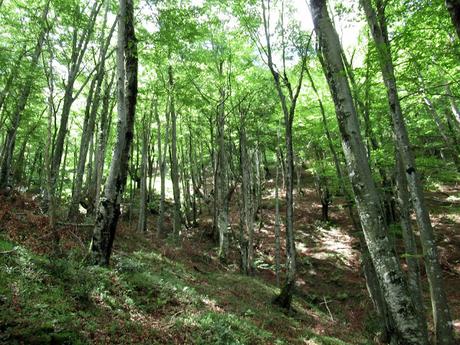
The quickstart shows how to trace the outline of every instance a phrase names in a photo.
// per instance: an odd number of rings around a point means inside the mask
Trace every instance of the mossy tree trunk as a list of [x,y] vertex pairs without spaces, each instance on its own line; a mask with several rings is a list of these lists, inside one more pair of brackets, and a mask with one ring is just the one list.
[[381,70],[387,93],[388,103],[397,145],[400,154],[413,203],[417,221],[419,227],[424,259],[430,290],[434,323],[435,327],[436,341],[437,345],[450,345],[454,344],[452,321],[443,284],[442,273],[438,258],[438,251],[430,219],[428,208],[425,203],[423,192],[423,187],[416,166],[410,143],[408,134],[399,99],[386,23],[385,6],[381,0],[377,0],[375,8],[370,0],[359,0],[364,10],[377,50]]
[[395,325],[395,333],[403,344],[410,344],[427,345],[427,340],[424,336],[419,324],[415,306],[410,295],[398,258],[387,236],[388,230],[384,219],[380,199],[373,180],[359,126],[357,114],[350,86],[346,76],[345,69],[342,58],[342,48],[337,34],[329,16],[325,0],[310,0],[310,6],[315,29],[319,42],[320,52],[324,58],[326,78],[334,101],[337,118],[342,138],[342,145],[348,168],[350,181],[353,189],[360,219],[369,252],[390,313]]
[[135,36],[133,0],[119,0],[120,10],[118,25],[118,40],[117,61],[118,91],[117,95],[118,103],[117,110],[118,114],[117,141],[113,152],[109,175],[105,186],[104,195],[97,210],[96,223],[94,228],[91,246],[91,254],[93,263],[99,265],[108,265],[110,258],[117,225],[120,213],[120,204],[127,178],[130,148],[133,138],[133,130],[138,90],[138,83],[137,76],[138,68],[137,41]]

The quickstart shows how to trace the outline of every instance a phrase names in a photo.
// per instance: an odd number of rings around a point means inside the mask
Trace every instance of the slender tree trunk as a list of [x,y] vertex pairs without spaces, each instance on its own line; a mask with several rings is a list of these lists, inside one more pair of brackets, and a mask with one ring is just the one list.
[[34,157],[32,161],[32,165],[30,169],[29,176],[27,184],[27,190],[30,190],[31,187],[34,182],[34,177],[37,167],[39,158],[41,151],[41,149],[37,149],[36,151],[35,149]]
[[450,151],[450,154],[457,170],[460,171],[460,160],[458,156],[460,150],[451,136],[450,138],[448,131],[445,126],[438,114],[436,109],[429,98],[424,94],[423,100],[428,109],[428,110],[432,117],[445,144],[446,144],[446,148]]
[[[79,205],[81,201],[81,197],[83,186],[83,177],[87,158],[90,139],[93,136],[96,112],[90,111],[93,103],[93,98],[97,79],[93,78],[87,98],[86,105],[85,114],[80,144],[78,161],[76,166],[75,177],[75,182],[73,186],[71,200],[68,212],[68,219],[71,221],[75,220],[79,213]],[[95,118],[89,118],[93,116]]]
[[[21,67],[21,63],[27,51],[25,45],[17,58],[11,70],[3,88],[0,93],[0,111],[2,111],[5,103],[10,93],[12,84],[15,79],[17,78],[17,74],[20,67]],[[0,120],[0,130],[3,124],[3,116]],[[39,38],[40,40],[40,35]]]
[[252,161],[248,151],[245,125],[243,116],[241,116],[240,125],[240,139],[239,137],[240,145],[240,162],[242,181],[241,185],[242,199],[242,209],[243,235],[241,240],[240,240],[242,248],[242,256],[246,255],[246,258],[243,258],[242,262],[245,263],[245,267],[243,267],[243,271],[247,274],[253,274],[254,272],[253,242],[254,232],[254,223],[253,212],[254,204],[253,195],[251,191],[253,187],[252,180]]
[[174,207],[173,226],[173,233],[174,237],[179,238],[181,231],[181,224],[182,222],[180,192],[179,175],[179,171],[177,153],[177,133],[176,135],[177,127],[176,123],[177,121],[177,115],[175,109],[175,96],[173,75],[172,66],[168,66],[169,95],[170,99],[169,100],[170,103],[169,108],[171,119],[171,177],[173,188]]
[[319,45],[325,62],[325,71],[332,97],[335,105],[337,118],[342,138],[342,144],[349,171],[350,181],[352,185],[365,238],[376,272],[382,286],[385,298],[395,325],[395,332],[405,345],[427,344],[427,340],[420,329],[415,307],[408,290],[406,282],[397,257],[387,237],[387,228],[383,218],[380,200],[375,186],[367,159],[365,148],[361,135],[356,111],[350,87],[346,76],[341,54],[342,50],[338,36],[329,17],[325,0],[310,0],[310,6],[316,33],[319,41]]
[[74,96],[74,85],[80,70],[84,55],[88,46],[90,38],[94,28],[98,12],[103,2],[99,4],[95,2],[91,11],[90,17],[86,26],[82,32],[79,31],[78,23],[75,27],[74,26],[71,59],[65,89],[59,128],[54,146],[53,155],[51,163],[51,180],[52,184],[51,192],[56,194],[56,190],[64,147],[66,137],[68,130],[68,123],[71,107],[77,96],[89,80],[90,76],[85,81],[79,91],[78,90]]
[[[217,158],[217,169],[215,189],[217,219],[217,229],[219,237],[219,257],[221,261],[226,262],[229,244],[228,239],[228,228],[229,224],[228,217],[229,208],[228,201],[228,159],[226,147],[225,134],[225,104],[226,94],[224,86],[220,86],[219,90],[220,96],[220,100],[217,111],[217,143],[218,147]],[[223,77],[223,60],[219,64],[219,75]]]
[[93,181],[93,176],[94,150],[95,152],[94,147],[95,133],[97,133],[97,127],[96,125],[94,129],[90,139],[88,151],[88,161],[86,165],[86,177],[83,192],[85,196],[86,209],[88,209],[87,201],[89,200],[89,192],[92,187]]
[[[184,221],[188,229],[192,227],[191,215],[192,205],[190,189],[190,173],[189,169],[190,165],[190,162],[187,162],[185,156],[188,155],[188,150],[185,144],[181,146],[181,157],[179,166],[181,167],[180,172],[180,177],[182,188],[183,198],[184,212]],[[180,131],[182,132],[182,128]]]
[[420,229],[420,233],[428,281],[430,286],[430,290],[435,328],[436,340],[437,345],[454,345],[452,322],[446,296],[443,285],[442,272],[438,259],[438,252],[428,210],[424,200],[422,184],[416,170],[415,162],[410,145],[408,134],[401,108],[399,99],[389,43],[383,4],[377,0],[377,14],[369,0],[359,0],[365,12],[377,49],[383,77],[387,90],[388,102],[398,149],[402,160],[414,206],[418,225]]
[[[446,83],[446,91],[449,98],[449,101],[451,106],[451,110],[455,120],[455,125],[458,131],[460,131],[460,111],[455,101],[454,95],[453,95],[449,85],[450,84]],[[459,7],[460,9],[460,4]]]
[[331,201],[330,198],[331,197],[326,176],[325,174],[324,163],[323,163],[326,159],[325,155],[321,148],[317,145],[315,145],[314,149],[316,157],[319,167],[318,171],[315,172],[315,182],[319,198],[321,203],[322,209],[322,215],[321,219],[325,222],[329,221],[329,206]]
[[[286,167],[284,179],[286,190],[286,263],[287,269],[286,280],[279,295],[274,298],[273,303],[287,309],[291,308],[292,297],[295,288],[296,268],[296,250],[295,245],[293,193],[294,157],[292,138],[293,121],[298,97],[301,89],[306,61],[306,54],[302,56],[301,66],[301,70],[296,88],[294,90],[288,79],[285,70],[282,77],[277,70],[273,61],[272,49],[270,35],[270,1],[268,1],[268,8],[265,4],[265,0],[262,0],[263,22],[266,45],[267,63],[273,78],[276,90],[281,106],[284,118],[286,158]],[[289,102],[284,92],[282,84],[286,86],[289,99]],[[282,35],[284,35],[284,28],[282,23]]]
[[57,247],[57,243],[59,242],[59,235],[56,229],[56,198],[51,192],[51,167],[52,145],[52,138],[53,122],[55,115],[53,99],[54,95],[54,75],[52,71],[54,55],[50,53],[49,65],[50,73],[48,82],[49,84],[48,109],[47,130],[47,135],[45,144],[44,161],[44,168],[46,176],[45,180],[46,202],[48,208],[49,226],[52,233]]
[[445,4],[447,9],[449,13],[453,24],[460,39],[460,1],[458,0],[445,0]]
[[[105,14],[100,44],[98,65],[96,68],[97,72],[90,85],[90,90],[88,95],[85,118],[79,152],[79,156],[76,174],[75,187],[73,191],[68,216],[69,220],[74,220],[78,213],[82,191],[83,179],[90,141],[93,136],[98,111],[101,98],[101,92],[105,71],[105,61],[111,38],[115,28],[115,23],[106,39],[105,34],[105,30],[108,8]],[[91,171],[86,173],[91,173]]]
[[277,156],[276,172],[275,181],[275,221],[274,232],[275,238],[275,269],[276,281],[278,288],[280,285],[280,276],[281,256],[280,233],[280,223],[279,200],[279,172],[280,158],[278,153]]
[[157,106],[156,99],[154,105],[154,110],[157,123],[157,135],[158,155],[160,174],[160,199],[158,220],[157,231],[158,235],[161,235],[163,231],[165,208],[165,189],[166,167],[166,152],[168,151],[169,131],[169,104],[167,107],[166,112],[166,126],[164,132],[165,133],[163,147],[161,140],[161,123]]
[[[369,60],[366,61],[365,88],[365,100],[364,102],[360,100],[358,91],[359,87],[356,82],[353,70],[345,54],[342,51],[342,58],[350,81],[356,108],[359,114],[363,116],[365,132],[369,143],[368,148],[368,157],[370,160],[371,150],[378,151],[381,146],[378,139],[375,134],[372,124],[370,115],[371,111],[370,106],[370,71]],[[380,165],[381,164],[375,163],[381,178],[381,184],[384,210],[387,223],[390,224],[394,223],[396,219],[394,207],[394,198],[393,191],[391,187],[391,181],[385,168]]]
[[154,114],[157,125],[157,156],[158,164],[160,175],[160,195],[158,215],[157,222],[157,235],[161,235],[163,231],[164,215],[164,196],[165,198],[164,191],[165,187],[164,180],[164,168],[163,159],[162,146],[161,135],[162,137],[161,128],[161,121],[159,115],[157,100],[153,98],[152,105]]
[[149,118],[145,119],[146,115],[144,113],[143,126],[143,132],[142,149],[141,172],[141,181],[140,194],[139,209],[138,226],[137,228],[139,232],[145,232],[147,229],[146,215],[147,211],[147,190],[148,158],[148,150],[150,134],[150,123]]
[[11,169],[17,131],[19,127],[21,119],[31,92],[35,75],[35,69],[37,66],[39,58],[41,54],[43,45],[48,28],[46,21],[48,14],[50,1],[48,0],[45,5],[40,20],[41,25],[44,25],[39,34],[35,48],[33,53],[29,71],[24,84],[20,93],[18,101],[12,117],[12,123],[10,128],[7,132],[6,143],[2,155],[0,170],[0,191],[6,188],[11,182]]
[[367,287],[370,297],[379,316],[381,321],[382,336],[381,339],[385,342],[391,343],[392,334],[394,328],[393,321],[390,314],[383,294],[383,290],[380,284],[365,240],[362,234],[362,228],[353,210],[353,199],[346,187],[339,158],[335,149],[328,126],[326,114],[320,97],[310,73],[306,68],[306,72],[317,98],[322,116],[322,120],[329,148],[332,155],[341,193],[345,198],[346,206],[353,228],[358,235],[360,242],[361,264]]
[[97,148],[96,159],[96,168],[95,166],[96,173],[95,184],[96,186],[94,200],[94,208],[96,211],[100,201],[101,190],[103,182],[103,174],[107,144],[109,136],[110,131],[112,114],[114,106],[110,104],[110,96],[112,91],[112,87],[115,74],[114,72],[109,83],[106,79],[105,88],[104,92],[102,108],[100,116],[100,121],[99,138],[98,140],[99,144]]
[[[27,166],[27,163],[25,158],[25,154],[30,135],[36,129],[37,125],[33,126],[32,126],[24,136],[24,139],[20,147],[18,154],[16,158],[16,165],[14,169],[13,175],[15,183],[20,183],[24,182],[23,176],[24,172],[24,168],[28,167]],[[46,112],[46,107],[45,110]]]
[[199,187],[197,181],[197,169],[199,169],[199,162],[197,159],[196,150],[196,146],[192,144],[193,136],[191,128],[191,124],[189,122],[189,128],[188,149],[190,168],[190,174],[192,182],[192,189],[193,193],[191,197],[192,197],[192,227],[198,227],[197,218],[197,194],[199,191]]
[[[68,152],[69,148],[69,143],[70,139],[68,137],[65,142],[64,155],[63,160],[63,164],[59,172],[60,179],[55,180],[60,180],[60,184],[59,184],[57,192],[56,197],[59,202],[62,198],[62,194],[66,173]],[[76,155],[77,151],[75,149],[74,151],[74,163],[73,165],[75,168],[76,164]],[[75,174],[73,171],[72,178],[72,189],[75,181]],[[74,143],[74,147],[76,147],[76,140]],[[54,186],[53,184],[52,187]]]
[[423,299],[423,292],[421,282],[421,276],[417,248],[415,236],[411,225],[410,208],[410,203],[407,185],[407,181],[405,177],[404,165],[398,152],[396,152],[396,164],[397,170],[396,174],[397,184],[397,200],[400,212],[400,220],[405,250],[405,256],[408,269],[408,281],[412,294],[420,321],[421,327],[423,327],[424,336],[428,338],[426,314]]
[[92,259],[95,264],[108,266],[120,212],[120,203],[127,178],[130,147],[132,140],[138,88],[137,81],[138,60],[137,55],[137,41],[135,36],[133,0],[119,0],[120,10],[118,25],[118,41],[117,64],[118,86],[118,117],[117,140],[113,154],[109,174],[104,192],[104,197],[101,201],[97,213],[96,221],[91,246]]

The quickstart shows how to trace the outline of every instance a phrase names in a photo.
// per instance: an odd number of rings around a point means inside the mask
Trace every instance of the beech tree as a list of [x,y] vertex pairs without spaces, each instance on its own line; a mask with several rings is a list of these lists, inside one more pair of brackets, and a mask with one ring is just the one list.
[[387,227],[381,216],[380,202],[366,157],[365,149],[360,132],[357,115],[349,83],[346,78],[345,69],[342,59],[342,50],[339,39],[330,19],[325,0],[311,0],[310,6],[321,52],[325,62],[325,71],[331,93],[335,103],[337,118],[342,138],[342,146],[348,167],[350,180],[352,185],[362,226],[372,260],[395,326],[395,337],[406,344],[427,344],[427,338],[423,336],[422,328],[416,313],[415,305],[408,290],[406,281],[397,258],[387,236]]
[[132,141],[138,89],[138,67],[137,48],[134,24],[134,9],[132,0],[120,0],[119,4],[117,64],[117,111],[118,115],[117,140],[112,157],[109,175],[104,190],[104,195],[98,207],[91,245],[92,260],[97,265],[108,265],[111,253],[117,225],[120,214],[120,201],[126,182],[128,169],[130,146]]
[[[43,225],[30,227],[27,233],[39,232],[36,242],[47,241],[39,250],[50,250],[52,266],[86,257],[84,249],[91,238],[89,261],[78,262],[107,266],[102,272],[125,277],[124,259],[138,262],[148,247],[148,260],[156,260],[157,250],[164,265],[187,258],[184,270],[190,269],[190,285],[218,275],[205,289],[217,287],[221,277],[231,279],[224,294],[247,283],[243,298],[263,284],[268,285],[259,299],[274,297],[269,313],[287,313],[286,326],[301,318],[312,305],[329,314],[331,321],[324,329],[327,335],[334,334],[350,309],[372,320],[358,340],[347,334],[343,341],[413,344],[428,344],[434,330],[437,344],[455,344],[456,301],[452,299],[455,274],[452,252],[460,162],[460,108],[458,12],[456,0],[402,1],[361,0],[357,2],[272,0],[126,0],[114,1],[71,0],[0,0],[0,205],[0,236],[22,239],[21,226],[33,219]],[[369,298],[358,305],[340,285],[334,286],[334,303],[329,305],[329,278],[320,270],[328,264],[340,276],[344,260],[359,297],[367,290]],[[8,266],[23,256],[23,250],[0,252],[0,260]],[[344,241],[351,254],[334,258],[335,245]],[[10,290],[10,284],[5,290],[22,297],[23,285]],[[300,342],[320,340],[320,335],[304,335]],[[150,287],[129,290],[129,296],[150,291]],[[220,318],[228,308],[218,297]],[[244,312],[245,323],[261,313]],[[156,268],[141,264],[135,274]],[[159,281],[157,285],[170,290],[168,282]],[[202,308],[217,308],[206,300]],[[303,332],[300,322],[293,332]],[[274,337],[259,342],[277,342]],[[69,242],[79,242],[69,250]],[[112,246],[117,254],[111,259]]]
[[376,1],[377,11],[373,6],[370,0],[361,0],[361,4],[364,10],[376,45],[383,78],[386,86],[389,107],[399,154],[404,167],[406,177],[413,202],[420,233],[427,275],[430,287],[435,325],[436,340],[437,344],[454,344],[452,323],[442,280],[442,272],[438,258],[438,252],[428,211],[423,194],[423,190],[414,159],[399,99],[387,30],[384,5],[380,0]]

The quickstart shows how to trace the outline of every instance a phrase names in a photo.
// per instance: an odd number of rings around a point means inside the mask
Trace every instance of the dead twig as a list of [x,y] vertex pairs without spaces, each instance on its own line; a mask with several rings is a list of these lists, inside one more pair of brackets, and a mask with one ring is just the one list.
[[13,249],[6,251],[4,251],[0,252],[0,254],[8,254],[13,252],[17,250],[17,247],[14,247]]
[[95,225],[96,224],[87,223],[89,224],[83,223],[73,223],[57,222],[57,225],[62,226],[80,227],[94,227]]
[[325,301],[320,304],[325,304],[325,306],[328,312],[331,319],[331,321],[335,322],[333,321],[335,321],[331,312],[330,307],[329,309],[328,304],[326,299],[323,295],[323,300]]

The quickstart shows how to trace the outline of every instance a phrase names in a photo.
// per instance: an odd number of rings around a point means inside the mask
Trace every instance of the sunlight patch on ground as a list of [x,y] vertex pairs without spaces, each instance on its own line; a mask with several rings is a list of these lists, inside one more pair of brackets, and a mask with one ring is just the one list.
[[326,230],[322,229],[321,234],[321,246],[310,255],[316,259],[322,260],[330,258],[334,253],[336,257],[341,259],[346,266],[351,266],[356,253],[351,246],[352,238],[347,234],[346,234],[338,228],[334,227],[330,227],[330,228]]
[[222,312],[224,311],[221,307],[217,305],[216,301],[208,298],[209,297],[205,297],[201,299],[203,300],[202,301],[207,307],[208,305],[209,309],[215,312]]

